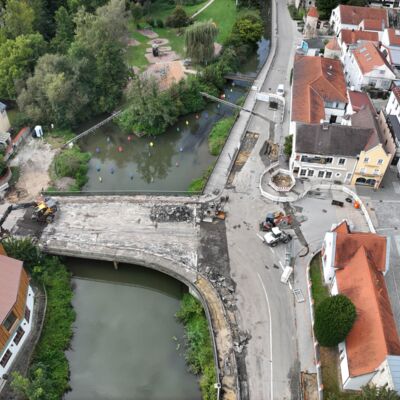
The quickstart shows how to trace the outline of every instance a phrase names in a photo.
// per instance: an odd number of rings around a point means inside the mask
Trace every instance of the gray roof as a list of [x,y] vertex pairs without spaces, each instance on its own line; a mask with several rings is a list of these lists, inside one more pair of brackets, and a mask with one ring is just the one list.
[[399,142],[400,142],[400,124],[398,120],[397,116],[393,115],[389,115],[387,116],[389,124],[389,125],[391,129],[392,133]]
[[6,109],[6,105],[4,103],[0,102],[0,111],[4,111]]
[[363,150],[368,147],[369,142],[376,136],[375,129],[366,128],[358,128],[350,126],[333,124],[325,125],[326,129],[320,124],[298,124],[296,130],[295,151],[300,153],[320,155],[343,156],[355,157]]
[[323,49],[325,46],[324,42],[319,38],[310,38],[308,39],[302,39],[309,45],[307,46],[311,49]]
[[395,356],[389,355],[388,357],[387,355],[387,360],[392,377],[394,386],[394,388],[399,394],[400,392],[400,356]]

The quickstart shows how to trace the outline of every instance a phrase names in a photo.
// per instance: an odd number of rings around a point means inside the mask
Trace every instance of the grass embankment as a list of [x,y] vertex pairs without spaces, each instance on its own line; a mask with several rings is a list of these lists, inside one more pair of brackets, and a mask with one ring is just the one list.
[[215,164],[211,164],[207,169],[200,178],[197,178],[192,181],[189,186],[188,191],[188,192],[193,193],[201,193],[204,189],[209,178],[213,170]]
[[69,346],[72,335],[72,324],[75,319],[75,313],[71,304],[73,294],[71,286],[70,273],[57,257],[43,256],[29,239],[15,239],[11,238],[2,242],[7,254],[11,257],[24,261],[24,265],[36,283],[45,286],[47,294],[47,309],[41,337],[34,352],[33,359],[28,372],[28,379],[14,373],[12,387],[27,397],[33,399],[61,399],[63,395],[69,388],[69,365],[64,352]]
[[185,328],[185,334],[187,342],[185,357],[187,363],[193,373],[201,375],[200,382],[200,387],[203,400],[214,400],[216,393],[214,386],[216,382],[216,369],[214,363],[212,344],[207,320],[201,303],[191,295],[187,293],[182,298],[180,310],[176,313],[176,317],[182,322]]
[[208,142],[210,154],[214,156],[218,156],[222,150],[232,127],[234,124],[236,119],[235,115],[227,118],[222,119],[217,122],[212,129],[208,138]]
[[[325,396],[335,396],[334,399],[352,399],[355,397],[351,394],[342,392],[340,388],[338,364],[338,351],[336,347],[332,348],[324,347],[320,346],[321,370]],[[315,308],[325,299],[330,295],[327,287],[323,285],[321,254],[317,254],[312,260],[310,266],[310,276],[312,283],[312,296],[314,300],[314,306]]]

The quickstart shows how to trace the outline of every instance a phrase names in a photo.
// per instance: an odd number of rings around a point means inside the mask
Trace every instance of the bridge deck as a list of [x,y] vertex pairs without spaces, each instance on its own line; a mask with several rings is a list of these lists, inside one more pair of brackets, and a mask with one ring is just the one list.
[[[183,275],[190,280],[194,279],[193,273],[197,270],[197,251],[199,236],[199,228],[194,225],[194,217],[181,222],[172,221],[164,222],[153,221],[150,217],[152,208],[155,204],[151,201],[143,202],[143,198],[129,198],[109,197],[65,198],[57,198],[60,210],[54,222],[45,227],[41,236],[40,243],[48,253],[87,258],[102,259],[113,261],[135,263],[148,266],[165,265],[165,271]],[[170,199],[169,204],[183,206],[186,202],[174,199]],[[185,207],[192,213],[196,206],[193,202]],[[158,208],[164,205],[157,199]],[[163,204],[168,207],[168,203]]]

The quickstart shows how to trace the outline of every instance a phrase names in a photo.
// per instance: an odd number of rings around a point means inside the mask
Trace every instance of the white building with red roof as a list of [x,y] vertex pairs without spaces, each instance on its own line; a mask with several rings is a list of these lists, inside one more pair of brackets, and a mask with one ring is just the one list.
[[323,242],[322,255],[324,282],[329,288],[331,295],[342,294],[347,296],[355,306],[357,311],[357,318],[345,341],[338,345],[341,378],[343,389],[354,390],[360,390],[362,386],[372,383],[379,386],[387,385],[391,389],[400,392],[400,342],[384,278],[389,268],[389,257],[390,243],[386,237],[371,233],[359,232],[351,232],[348,223],[344,221],[326,234]]
[[387,9],[383,8],[364,7],[344,5],[340,5],[333,9],[331,14],[330,23],[335,32],[336,35],[340,33],[342,29],[357,30],[364,29],[362,30],[383,32],[384,29],[389,27],[388,13]]
[[392,28],[389,28],[384,31],[381,39],[382,45],[388,49],[390,53],[391,64],[396,66],[400,66],[400,30]]
[[372,87],[388,91],[392,83],[397,78],[390,64],[380,50],[375,42],[361,41],[355,47],[349,48],[344,57],[343,64],[344,64],[345,78],[348,86],[358,91],[366,87]]
[[316,37],[317,35],[317,27],[319,18],[319,14],[317,8],[313,6],[311,6],[308,11],[306,18],[304,29],[304,36],[308,38]]

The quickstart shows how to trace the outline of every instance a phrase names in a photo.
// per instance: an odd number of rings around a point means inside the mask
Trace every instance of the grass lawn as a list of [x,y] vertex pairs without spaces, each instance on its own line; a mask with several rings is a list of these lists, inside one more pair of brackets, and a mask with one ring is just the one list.
[[218,28],[219,32],[216,41],[219,43],[223,44],[223,43],[229,35],[236,18],[237,12],[235,0],[215,0],[213,4],[212,4],[199,15],[195,20],[198,21],[202,21],[213,20],[216,24]]
[[[322,377],[324,388],[324,395],[335,394],[337,399],[354,399],[353,395],[349,393],[345,393],[340,390],[339,377],[338,352],[337,347],[329,348],[320,346],[320,353]],[[325,298],[329,297],[329,293],[327,287],[323,285],[322,266],[321,255],[317,254],[312,260],[310,266],[310,276],[312,283],[312,296],[314,300],[314,306],[317,307]]]

